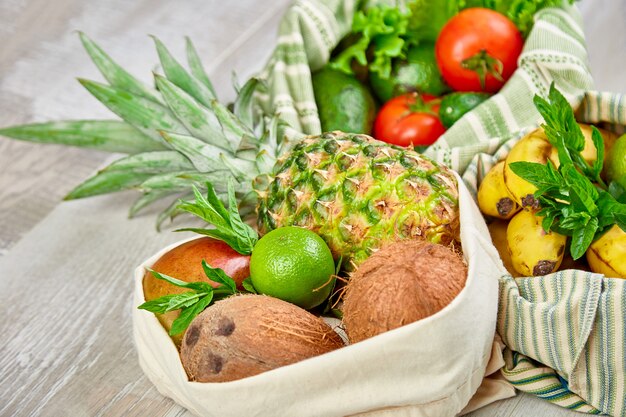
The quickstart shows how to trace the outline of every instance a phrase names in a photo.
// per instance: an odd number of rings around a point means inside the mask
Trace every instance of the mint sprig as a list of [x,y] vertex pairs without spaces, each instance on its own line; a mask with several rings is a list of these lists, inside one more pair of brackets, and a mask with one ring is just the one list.
[[172,294],[163,296],[144,303],[137,307],[158,314],[163,314],[170,311],[181,310],[179,317],[175,319],[169,332],[171,336],[177,335],[185,331],[194,318],[213,302],[238,293],[237,287],[235,281],[230,277],[220,268],[212,268],[203,259],[202,266],[207,277],[212,281],[220,285],[215,288],[206,282],[186,282],[155,271],[148,268],[148,270],[154,277],[168,282],[173,285],[191,290],[180,294]]
[[193,190],[195,197],[195,201],[180,201],[177,207],[182,210],[190,213],[204,220],[209,224],[214,226],[214,229],[196,228],[186,228],[176,230],[178,231],[189,231],[208,236],[225,242],[236,251],[243,255],[249,255],[258,240],[258,233],[251,227],[242,220],[239,214],[234,188],[234,184],[231,179],[228,183],[228,210],[222,203],[211,184],[207,182],[207,197],[205,198],[194,185]]
[[568,102],[552,83],[547,100],[536,95],[533,102],[545,121],[543,127],[548,140],[558,152],[559,162],[557,169],[550,159],[545,165],[531,162],[516,162],[509,164],[513,172],[538,188],[534,194],[542,209],[536,214],[544,217],[542,226],[546,232],[551,230],[563,235],[571,237],[570,252],[574,260],[582,257],[593,241],[615,224],[626,231],[626,203],[623,190],[618,184],[612,183],[607,187],[600,177],[604,156],[604,146],[601,134],[594,126],[592,130],[592,140],[597,152],[597,159],[592,165],[586,162],[581,153],[585,145],[585,139]]

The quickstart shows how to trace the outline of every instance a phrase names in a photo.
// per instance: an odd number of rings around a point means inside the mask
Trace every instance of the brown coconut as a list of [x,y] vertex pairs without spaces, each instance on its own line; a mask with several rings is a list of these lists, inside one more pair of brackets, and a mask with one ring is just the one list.
[[224,382],[244,378],[287,365],[334,350],[343,346],[343,341],[331,327],[320,318],[292,304],[272,297],[260,295],[236,295],[220,301],[209,307],[194,319],[185,333],[181,347],[181,360],[190,380],[201,382]]
[[[218,284],[209,280],[202,267],[203,259],[212,267],[221,269],[241,287],[242,281],[250,275],[249,270],[250,256],[239,254],[224,242],[207,237],[201,237],[184,243],[167,252],[152,265],[151,269],[163,274],[188,282],[195,282],[200,281],[207,282],[216,288]],[[178,294],[189,290],[171,284],[163,280],[157,279],[150,272],[146,272],[143,279],[144,298],[147,302],[169,294]],[[180,315],[180,309],[163,314],[157,314],[158,319],[165,329],[169,332],[173,322]],[[182,338],[182,334],[171,337],[178,346]]]
[[351,276],[346,289],[343,307],[343,323],[350,342],[355,343],[432,315],[441,310],[455,298],[465,285],[467,274],[467,266],[459,255],[450,248],[421,240],[406,240],[390,244],[382,248],[362,263]]

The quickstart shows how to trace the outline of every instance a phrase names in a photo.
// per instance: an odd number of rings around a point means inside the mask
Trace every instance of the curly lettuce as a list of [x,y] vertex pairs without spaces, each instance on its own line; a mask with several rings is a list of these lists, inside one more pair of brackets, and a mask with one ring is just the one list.
[[[352,68],[353,59],[362,66],[368,66],[369,71],[378,73],[384,78],[388,78],[391,72],[391,62],[394,57],[404,57],[406,49],[405,45],[410,12],[386,5],[380,5],[366,10],[358,11],[354,16],[352,28],[352,35],[359,35],[358,39],[351,45],[336,56],[331,63],[332,67],[349,74],[353,73]],[[368,59],[368,50],[372,51],[372,58]]]

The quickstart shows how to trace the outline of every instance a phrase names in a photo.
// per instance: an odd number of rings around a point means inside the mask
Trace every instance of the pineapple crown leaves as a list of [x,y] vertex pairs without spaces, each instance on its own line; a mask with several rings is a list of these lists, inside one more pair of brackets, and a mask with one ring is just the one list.
[[207,182],[207,197],[205,198],[196,187],[192,187],[195,197],[195,202],[187,201],[181,201],[178,205],[179,209],[190,213],[202,219],[210,225],[214,226],[214,229],[187,228],[176,230],[179,231],[190,231],[217,239],[225,242],[236,251],[243,255],[249,255],[258,240],[258,233],[251,227],[243,222],[238,211],[233,181],[231,179],[228,183],[227,197],[228,201],[228,210],[221,202],[211,184]]
[[157,226],[183,212],[177,206],[178,199],[192,197],[192,186],[203,190],[207,182],[212,183],[215,195],[226,201],[227,196],[226,181],[230,178],[240,183],[235,196],[242,201],[241,211],[243,215],[251,214],[257,197],[252,191],[254,180],[260,173],[269,173],[277,158],[291,143],[283,138],[287,135],[297,136],[296,132],[275,116],[271,121],[254,110],[254,93],[266,87],[263,80],[253,78],[237,89],[238,96],[230,109],[218,102],[214,88],[191,41],[185,37],[188,70],[175,59],[160,40],[152,36],[164,75],[154,74],[154,86],[145,85],[125,70],[83,33],[79,32],[80,39],[86,51],[105,79],[106,83],[80,79],[80,83],[97,99],[123,120],[81,120],[38,123],[0,129],[0,134],[17,139],[43,143],[54,143],[128,154],[81,184],[68,194],[66,200],[131,189],[144,193],[130,208],[129,216],[133,216],[158,200],[174,197],[174,202],[158,215]]

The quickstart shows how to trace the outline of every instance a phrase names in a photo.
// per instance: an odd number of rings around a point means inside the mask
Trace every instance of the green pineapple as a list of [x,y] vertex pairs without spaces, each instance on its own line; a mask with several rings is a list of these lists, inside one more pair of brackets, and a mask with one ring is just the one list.
[[123,120],[51,122],[0,129],[0,134],[18,139],[86,147],[129,154],[99,172],[72,191],[66,198],[72,199],[129,189],[138,189],[142,194],[130,209],[131,217],[157,200],[169,197],[174,202],[158,216],[157,225],[179,213],[177,202],[189,197],[193,186],[204,188],[210,182],[219,198],[226,201],[228,181],[232,178],[238,183],[236,194],[242,216],[252,218],[256,213],[260,232],[287,225],[296,225],[309,228],[324,238],[335,255],[358,265],[374,250],[389,241],[420,236],[432,241],[446,244],[458,239],[458,213],[456,180],[451,171],[410,150],[391,146],[366,136],[334,132],[306,138],[276,117],[266,118],[254,111],[253,93],[266,87],[254,77],[240,89],[231,111],[217,101],[213,88],[191,43],[187,40],[188,71],[174,59],[162,43],[155,38],[156,47],[165,76],[155,74],[156,90],[143,84],[126,72],[85,35],[80,34],[84,47],[109,84],[80,80],[87,90]]
[[456,179],[451,172],[411,150],[391,146],[365,135],[330,132],[317,137],[308,137],[302,140],[289,152],[279,158],[272,174],[267,190],[259,191],[258,220],[261,230],[287,225],[295,225],[309,228],[324,238],[334,255],[347,255],[356,265],[366,259],[372,251],[386,242],[407,238],[422,237],[437,243],[449,244],[458,238],[458,216]]

